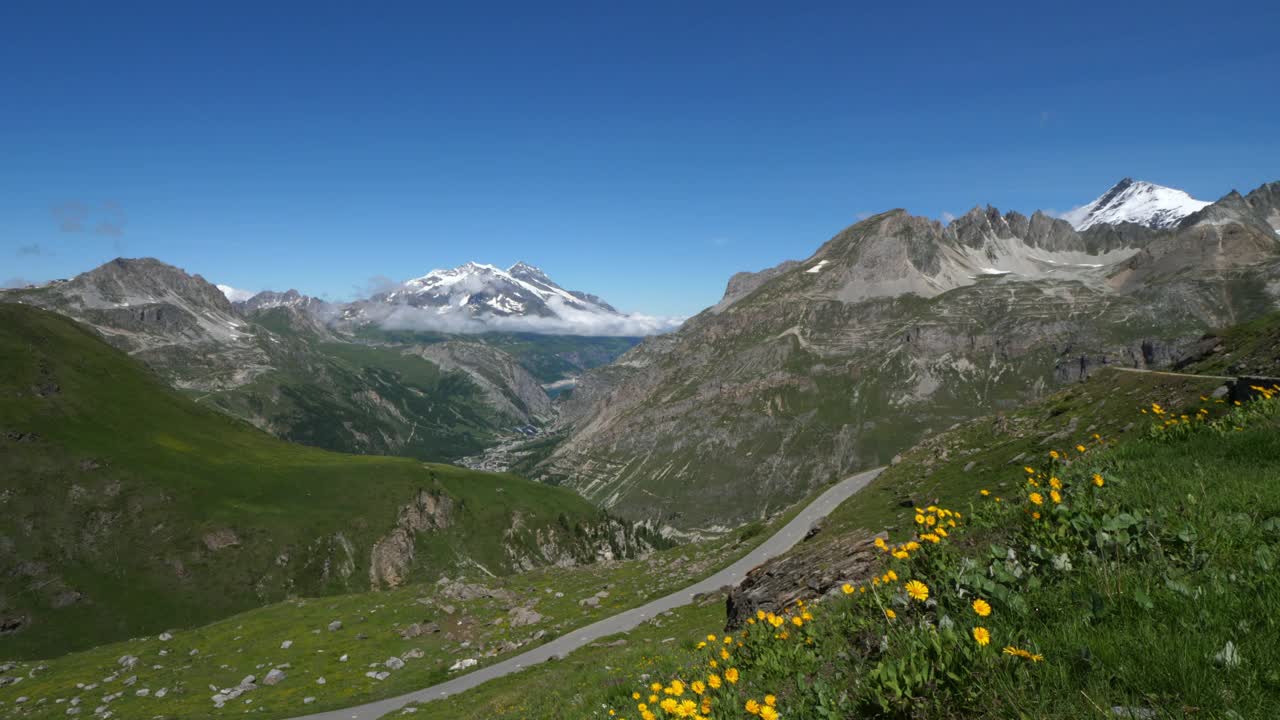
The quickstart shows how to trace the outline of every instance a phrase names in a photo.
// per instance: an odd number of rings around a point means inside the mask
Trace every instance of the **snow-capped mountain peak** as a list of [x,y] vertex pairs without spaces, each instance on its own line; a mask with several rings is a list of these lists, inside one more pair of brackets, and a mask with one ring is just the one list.
[[1185,217],[1211,204],[1194,198],[1184,191],[1130,178],[1124,178],[1100,197],[1090,203],[1065,213],[1062,217],[1078,231],[1083,231],[1096,224],[1117,224],[1127,222],[1139,224],[1152,228],[1167,228],[1175,226]]
[[455,268],[434,270],[405,282],[396,290],[375,295],[370,300],[352,304],[343,314],[348,320],[377,322],[387,327],[435,329],[450,332],[481,332],[492,330],[591,335],[646,335],[673,329],[680,320],[621,313],[598,297],[587,293],[566,290],[539,268],[524,262],[518,262],[505,270],[492,264],[469,262]]

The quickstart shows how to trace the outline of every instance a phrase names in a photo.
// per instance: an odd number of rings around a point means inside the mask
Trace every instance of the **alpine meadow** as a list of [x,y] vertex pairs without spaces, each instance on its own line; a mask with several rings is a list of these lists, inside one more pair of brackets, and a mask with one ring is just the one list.
[[1261,720],[1280,710],[1280,145],[1275,136],[1278,8],[1254,2],[1220,13],[1143,1],[1116,6],[839,6],[513,4],[483,7],[262,5],[16,6],[0,10],[6,110],[0,113],[0,620],[0,720],[368,720],[409,717],[437,720]]

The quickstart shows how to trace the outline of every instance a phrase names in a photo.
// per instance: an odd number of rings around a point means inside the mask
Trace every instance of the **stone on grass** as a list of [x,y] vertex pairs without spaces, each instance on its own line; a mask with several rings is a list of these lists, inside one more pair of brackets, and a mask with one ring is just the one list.
[[406,665],[402,659],[393,656],[387,659],[384,663],[385,667],[391,670],[397,670],[401,669]]
[[330,623],[329,623],[327,627],[330,632],[335,632],[343,628],[343,624],[341,621],[336,620]]
[[268,685],[275,685],[282,681],[287,677],[285,673],[278,668],[274,668],[267,674],[263,680],[263,684]]
[[281,649],[288,649],[292,646],[293,642],[294,641],[288,640],[285,641],[281,643]]

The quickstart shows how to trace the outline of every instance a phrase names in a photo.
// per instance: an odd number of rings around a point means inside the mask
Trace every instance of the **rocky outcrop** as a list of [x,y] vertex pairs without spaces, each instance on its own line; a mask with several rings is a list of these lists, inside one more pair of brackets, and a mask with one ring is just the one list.
[[446,495],[421,490],[413,501],[401,508],[395,528],[376,543],[371,550],[369,574],[370,586],[375,589],[383,587],[396,587],[404,583],[412,568],[415,555],[417,533],[447,528],[452,524],[453,500]]
[[662,540],[641,526],[606,516],[593,523],[579,523],[571,528],[563,523],[551,526],[532,528],[528,526],[524,513],[515,510],[512,515],[510,527],[503,532],[503,546],[509,567],[523,571],[546,566],[568,567],[642,557],[653,551]]
[[877,558],[882,554],[873,544],[874,538],[865,534],[846,534],[823,543],[811,539],[791,553],[769,561],[750,571],[742,583],[730,591],[726,601],[727,621],[725,631],[738,631],[757,611],[780,613],[800,600],[810,601],[832,593],[839,593],[842,585],[847,582],[856,585],[865,581],[875,573]]

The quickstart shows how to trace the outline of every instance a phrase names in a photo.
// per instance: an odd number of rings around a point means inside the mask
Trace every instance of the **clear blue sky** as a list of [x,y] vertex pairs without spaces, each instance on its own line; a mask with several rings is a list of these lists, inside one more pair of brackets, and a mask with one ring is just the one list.
[[1111,2],[1101,3],[781,3],[321,3],[5,3],[0,10],[0,281],[69,276],[117,256],[155,256],[218,282],[251,289],[291,287],[336,299],[350,297],[377,275],[401,279],[473,259],[505,265],[524,258],[569,287],[598,293],[622,309],[659,314],[689,314],[717,300],[730,273],[804,256],[859,215],[897,207],[935,217],[989,203],[1004,209],[1061,211],[1090,200],[1125,174],[1183,188],[1204,200],[1280,178],[1280,12],[1274,3]]

